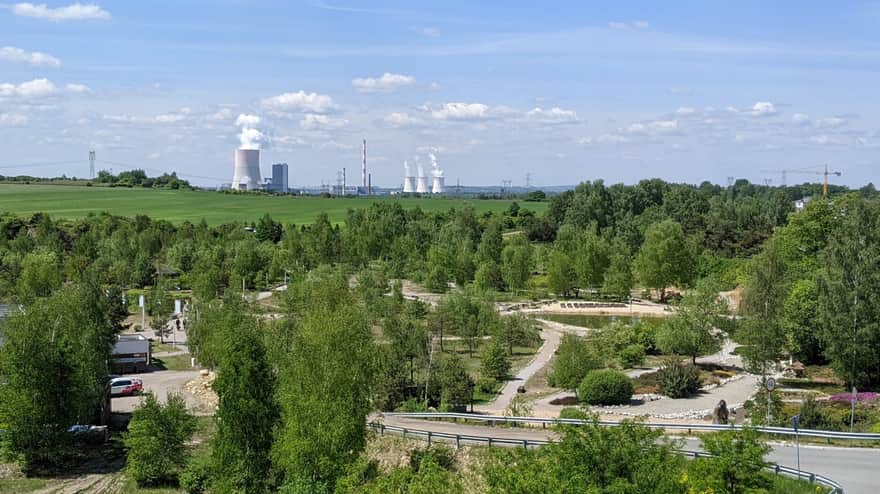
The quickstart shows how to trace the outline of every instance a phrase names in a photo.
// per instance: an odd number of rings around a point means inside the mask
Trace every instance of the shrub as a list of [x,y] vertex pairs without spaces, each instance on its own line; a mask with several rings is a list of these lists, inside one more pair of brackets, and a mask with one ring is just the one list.
[[576,389],[589,371],[601,367],[601,359],[590,346],[586,339],[566,333],[562,338],[558,349],[553,369],[548,377],[549,385],[570,390]]
[[808,395],[801,405],[799,413],[800,417],[800,427],[807,429],[818,429],[822,428],[824,421],[822,413],[817,403],[812,395]]
[[477,380],[476,385],[477,388],[480,392],[488,394],[494,393],[497,391],[498,383],[495,379],[483,377]]
[[428,409],[424,401],[414,398],[410,398],[400,404],[395,410],[397,412],[413,413],[420,412],[426,412]]
[[559,419],[575,419],[586,420],[590,419],[590,415],[582,409],[577,407],[564,407],[559,414]]
[[433,463],[439,466],[445,470],[452,470],[454,466],[455,456],[454,452],[451,448],[444,446],[433,446],[425,449],[417,448],[410,451],[409,460],[410,468],[414,471],[419,471],[421,465],[424,460],[431,459]]
[[170,394],[165,405],[160,404],[153,394],[147,393],[144,399],[134,412],[127,432],[124,437],[124,443],[128,451],[128,472],[139,486],[175,483],[178,479],[180,465],[186,464],[187,454],[185,443],[190,439],[196,428],[195,418],[188,413],[183,396],[176,394]]
[[689,396],[697,392],[700,388],[701,384],[698,370],[695,366],[685,364],[679,360],[675,359],[670,359],[665,361],[658,373],[659,387],[660,393],[671,398],[681,398]]
[[589,372],[583,380],[579,388],[579,397],[581,401],[593,405],[616,405],[629,403],[633,392],[633,385],[631,380],[622,372],[610,369],[600,369]]
[[211,469],[211,461],[209,456],[200,456],[191,460],[180,474],[179,479],[180,487],[189,494],[202,494],[208,487],[209,481],[212,476]]
[[637,367],[643,365],[645,360],[645,351],[642,345],[638,344],[634,344],[628,346],[621,350],[619,355],[621,362],[624,367],[631,368]]

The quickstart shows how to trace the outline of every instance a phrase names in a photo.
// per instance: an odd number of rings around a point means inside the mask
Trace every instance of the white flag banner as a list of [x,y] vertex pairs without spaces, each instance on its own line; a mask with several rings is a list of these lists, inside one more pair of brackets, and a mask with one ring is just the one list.
[[179,314],[182,312],[181,308],[182,308],[181,304],[182,304],[180,299],[175,299],[174,304],[174,314]]
[[138,304],[141,308],[145,307],[145,302],[144,295],[139,295]]

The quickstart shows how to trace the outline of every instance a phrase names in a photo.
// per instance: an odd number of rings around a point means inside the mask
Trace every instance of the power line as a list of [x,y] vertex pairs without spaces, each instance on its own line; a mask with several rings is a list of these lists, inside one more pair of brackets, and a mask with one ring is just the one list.
[[9,165],[0,165],[0,169],[28,168],[31,167],[44,167],[61,165],[72,164],[76,164],[81,163],[80,159],[75,161],[70,161],[48,162],[41,162],[25,164]]

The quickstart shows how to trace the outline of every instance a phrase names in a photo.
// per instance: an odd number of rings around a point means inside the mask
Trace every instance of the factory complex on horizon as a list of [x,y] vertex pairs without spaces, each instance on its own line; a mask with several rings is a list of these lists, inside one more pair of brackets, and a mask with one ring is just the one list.
[[[289,188],[289,168],[287,163],[277,163],[272,165],[271,177],[262,178],[260,159],[260,150],[255,146],[246,146],[243,139],[243,146],[233,152],[233,175],[231,183],[220,187],[240,191],[263,191],[287,194],[298,192]],[[416,166],[417,173],[412,173],[413,169],[406,160],[404,163],[404,174],[402,188],[383,189],[382,193],[400,194],[442,194],[446,192],[444,173],[439,167],[435,154],[428,153],[431,164],[429,176],[417,157]],[[322,186],[322,192],[338,195],[374,195],[380,193],[372,187],[372,176],[367,169],[367,142],[364,138],[361,159],[361,175],[359,183],[348,183],[345,167],[338,172],[336,183],[332,185]]]

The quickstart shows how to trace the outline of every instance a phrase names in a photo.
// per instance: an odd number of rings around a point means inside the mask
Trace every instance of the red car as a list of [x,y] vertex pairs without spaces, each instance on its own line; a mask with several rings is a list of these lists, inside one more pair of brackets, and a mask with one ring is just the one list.
[[133,378],[115,378],[110,381],[110,396],[133,396],[143,391],[143,385],[142,380]]

